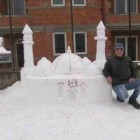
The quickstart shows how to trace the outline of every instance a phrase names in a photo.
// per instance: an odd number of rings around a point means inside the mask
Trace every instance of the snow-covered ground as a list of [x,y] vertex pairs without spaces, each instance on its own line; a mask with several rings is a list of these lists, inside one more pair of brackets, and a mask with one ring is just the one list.
[[[106,58],[105,57],[105,40],[107,39],[105,36],[105,28],[102,22],[100,22],[97,28],[97,37],[94,39],[97,40],[97,48],[96,61],[92,63],[87,59],[82,59],[76,55],[71,53],[70,46],[66,53],[56,58],[52,64],[44,58],[35,66],[34,65],[32,48],[33,42],[32,31],[26,24],[23,31],[24,37],[23,36],[24,52],[24,67],[21,71],[21,81],[17,82],[9,88],[0,91],[0,140],[140,140],[140,110],[137,110],[126,102],[120,103],[116,101],[114,93],[112,99],[111,92],[111,86],[106,84],[103,78],[102,71]],[[72,102],[65,102],[66,97],[69,97],[66,91],[70,91],[69,94],[74,93],[72,90],[79,89],[81,89],[76,91],[80,96],[80,100],[85,102],[70,101]],[[84,77],[73,77],[72,84],[70,78],[74,74],[84,74]],[[67,84],[60,81],[56,84],[57,79],[64,80],[67,75]],[[26,78],[31,75],[35,76],[27,80]],[[51,74],[60,74],[59,77]],[[57,85],[64,84],[62,88]],[[64,100],[58,100],[59,97]],[[62,96],[58,96],[58,91],[59,93]],[[71,90],[67,90],[71,86]],[[1,39],[0,46],[2,47]],[[85,81],[81,83],[82,79]],[[90,98],[92,100],[86,100]],[[140,98],[138,100],[140,103]],[[38,78],[34,77],[38,76]]]
[[[77,103],[73,103],[75,102],[65,104],[61,103],[47,103],[39,101],[34,96],[40,95],[34,95],[34,91],[30,92],[30,93],[26,91],[26,87],[22,87],[20,82],[16,82],[13,86],[6,89],[0,91],[0,139],[3,140],[133,140],[140,140],[140,110],[138,110],[133,107],[126,102],[122,103],[117,102],[114,97],[112,101],[104,102],[97,102]],[[43,99],[47,94],[41,95]]]

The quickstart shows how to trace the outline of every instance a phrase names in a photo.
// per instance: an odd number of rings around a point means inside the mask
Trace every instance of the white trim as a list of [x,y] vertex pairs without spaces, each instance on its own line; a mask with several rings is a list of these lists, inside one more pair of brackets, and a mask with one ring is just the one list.
[[[128,55],[128,44],[127,39],[128,41],[129,36],[115,36],[115,42],[116,44],[116,39],[119,38],[124,38],[125,40],[125,55]],[[138,36],[132,36],[130,37],[136,38],[136,53],[135,51],[136,57],[136,62],[138,59]]]
[[60,55],[64,53],[56,53],[55,50],[55,35],[64,34],[65,47],[65,51],[64,54],[66,52],[67,46],[66,48],[67,44],[67,40],[66,33],[64,32],[54,32],[53,35],[53,55]]
[[63,0],[63,3],[61,4],[55,4],[54,5],[53,0],[51,0],[51,6],[56,7],[61,7],[65,6],[65,0]]
[[86,0],[84,0],[84,3],[82,4],[74,4],[74,0],[72,0],[72,5],[75,6],[86,6]]
[[[87,32],[74,32],[74,53],[79,54],[87,54]],[[85,36],[85,52],[76,52],[76,43],[75,34],[84,34]]]

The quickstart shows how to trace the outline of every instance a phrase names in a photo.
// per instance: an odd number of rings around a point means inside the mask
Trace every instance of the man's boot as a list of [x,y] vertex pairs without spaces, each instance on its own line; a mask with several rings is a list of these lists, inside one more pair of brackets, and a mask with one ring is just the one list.
[[129,100],[129,104],[130,104],[135,107],[135,108],[140,109],[140,104],[135,100],[137,99],[132,99],[130,96]]
[[122,102],[124,102],[124,100],[120,99],[117,95],[117,101]]

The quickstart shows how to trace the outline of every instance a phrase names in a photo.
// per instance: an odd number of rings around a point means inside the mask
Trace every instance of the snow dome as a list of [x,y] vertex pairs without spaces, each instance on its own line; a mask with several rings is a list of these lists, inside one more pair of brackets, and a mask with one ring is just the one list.
[[82,60],[83,64],[86,70],[88,67],[89,66],[93,63],[86,57],[85,56]]
[[75,54],[71,53],[70,47],[69,46],[67,52],[61,55],[54,60],[53,65],[53,72],[57,74],[80,74],[84,73],[85,69],[82,62],[82,58],[81,58]]
[[97,76],[104,75],[102,73],[102,69],[100,65],[96,62],[93,62],[87,69],[85,73],[87,76]]
[[32,75],[34,76],[38,76],[42,77],[51,75],[52,73],[52,64],[49,60],[44,57],[39,61],[38,61],[37,65],[33,70],[33,71]]

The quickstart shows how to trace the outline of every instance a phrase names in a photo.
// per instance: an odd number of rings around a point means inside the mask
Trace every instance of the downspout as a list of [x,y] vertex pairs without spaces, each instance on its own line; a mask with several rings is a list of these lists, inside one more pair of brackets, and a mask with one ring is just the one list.
[[129,42],[131,48],[131,9],[130,0],[128,0],[128,12],[129,24]]
[[74,26],[73,19],[73,7],[72,0],[70,0],[70,4],[71,18],[71,29],[72,41],[72,45],[71,50],[75,49],[74,48],[74,34],[73,36],[74,31],[74,27],[72,26]]
[[11,0],[8,1],[9,14],[9,18],[10,30],[10,35],[11,43],[11,47],[12,61],[12,70],[15,71],[15,51],[13,41],[13,36],[12,23],[12,16],[10,15],[12,15],[11,11],[12,9],[11,4]]
[[105,5],[104,0],[101,0],[101,19],[105,26]]

